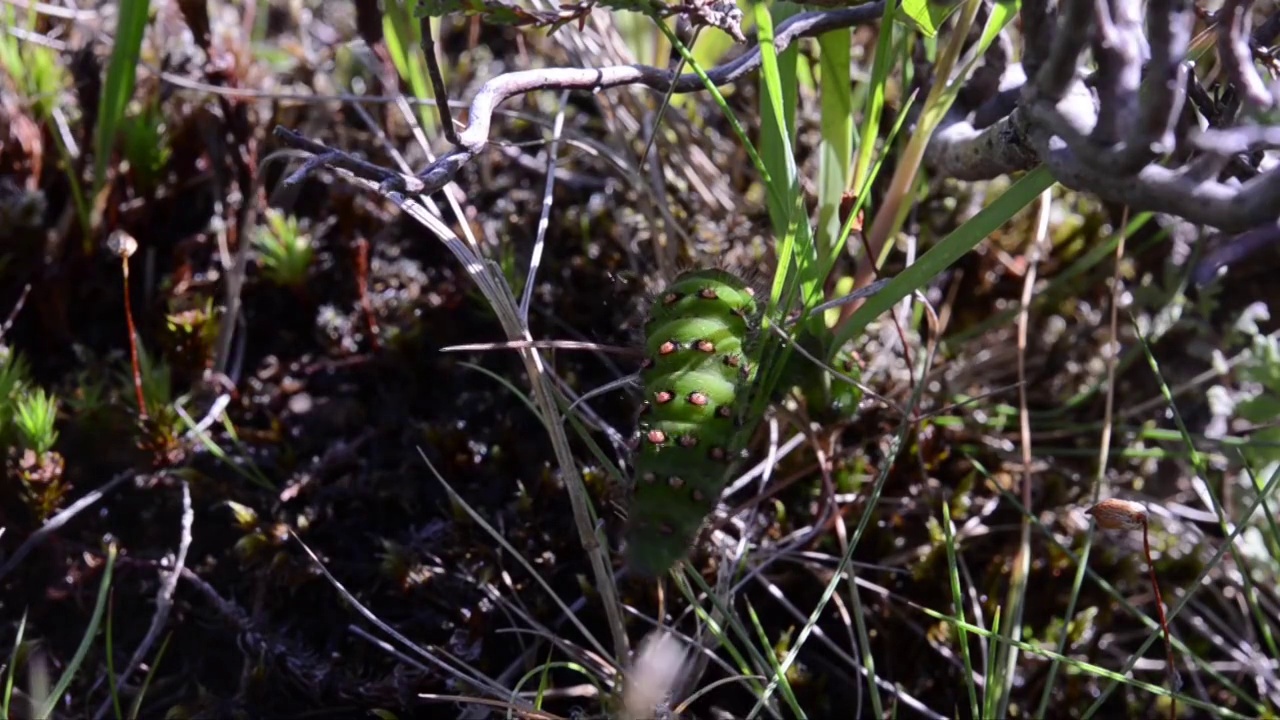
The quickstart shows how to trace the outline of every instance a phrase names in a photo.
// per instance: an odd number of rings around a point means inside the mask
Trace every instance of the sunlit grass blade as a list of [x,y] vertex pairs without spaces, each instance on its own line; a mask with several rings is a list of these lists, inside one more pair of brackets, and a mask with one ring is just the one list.
[[[882,205],[877,211],[868,233],[868,246],[877,252],[886,252],[891,246],[890,240],[899,231],[906,217],[913,188],[920,179],[925,150],[934,132],[957,96],[972,66],[981,56],[990,40],[985,33],[979,45],[970,49],[970,63],[959,72],[955,72],[964,42],[977,15],[981,0],[967,0],[959,12],[948,42],[938,57],[932,72],[939,81],[933,84],[927,96],[914,132],[899,157]],[[1001,28],[1014,18],[1012,13],[993,10],[988,18],[987,27]],[[869,266],[859,270],[864,276],[872,270]],[[881,258],[866,258],[878,266]],[[954,78],[948,82],[940,81],[945,78]]]
[[13,692],[15,675],[17,666],[21,660],[21,649],[26,627],[27,615],[25,608],[16,630],[13,648],[6,671],[3,697],[0,701],[0,715],[6,718],[11,717],[10,709]]
[[897,302],[916,290],[923,287],[934,277],[949,267],[1056,182],[1045,165],[1026,173],[1003,194],[925,253],[913,264],[898,274],[882,289],[866,301],[837,331],[836,345],[840,345],[862,332],[873,319],[889,309]]
[[150,4],[148,0],[122,0],[118,5],[119,13],[115,37],[99,104],[95,140],[95,169],[93,183],[95,198],[107,182],[107,169],[111,161],[118,131],[135,87],[138,62],[149,14]]
[[798,10],[791,2],[778,2],[771,7],[763,3],[756,3],[753,8],[760,36],[761,64],[759,75],[761,129],[759,143],[759,152],[777,192],[766,195],[766,201],[776,239],[780,240],[790,234],[798,188],[798,177],[794,154],[794,135],[798,97],[797,64],[798,48],[794,45],[778,54],[772,41],[774,20],[783,20]]
[[865,98],[857,157],[854,168],[853,189],[856,195],[862,196],[873,177],[869,172],[878,134],[885,101],[887,82],[895,66],[893,59],[893,42],[898,26],[891,20],[895,9],[894,3],[886,3],[880,25],[871,73],[870,86]]
[[[902,423],[897,432],[891,436],[888,448],[875,480],[870,489],[862,515],[834,572],[827,583],[819,600],[798,634],[793,646],[781,662],[781,667],[785,670],[791,667],[796,661],[800,648],[805,644],[848,569],[857,548],[874,518],[880,517],[876,511],[895,460],[907,443],[908,435],[912,428],[911,423]],[[853,600],[854,618],[860,644],[864,651],[863,660],[867,665],[868,677],[874,681],[869,684],[872,704],[876,717],[882,717],[884,713],[875,679],[874,663],[870,649],[869,637],[860,603],[855,596]],[[924,387],[924,383],[916,383],[908,405],[909,409],[918,407]],[[769,698],[774,687],[773,682],[759,700],[748,717],[754,717]],[[922,370],[922,374],[927,373],[927,367]]]
[[435,479],[445,489],[452,501],[464,510],[469,517],[498,543],[500,547],[512,556],[550,596],[566,617],[591,645],[593,650],[603,658],[609,658],[609,654],[595,637],[548,583],[541,573],[496,529],[454,490],[452,486],[438,471],[424,452],[420,450],[419,454]]
[[[1119,607],[1142,623],[1151,633],[1119,671],[1103,670],[1104,677],[1114,681],[1081,717],[1086,719],[1094,716],[1119,683],[1158,689],[1162,695],[1168,693],[1163,688],[1129,679],[1128,675],[1150,647],[1162,637],[1160,623],[1134,606],[1127,595],[1087,565],[1085,571],[1089,580]],[[1236,526],[1220,543],[1216,550],[1206,559],[1195,577],[1182,584],[1188,589],[1169,610],[1166,617],[1170,623],[1179,615],[1221,560],[1231,549],[1247,526],[1242,524]],[[1238,701],[1249,705],[1255,714],[1264,714],[1264,707],[1254,694],[1247,691],[1211,663],[1198,656],[1175,635],[1172,639],[1176,651],[1195,662],[1198,669],[1218,683]],[[1082,558],[1070,548],[1062,544],[1053,531],[1037,520],[1033,520],[1032,525],[1047,544],[1077,566],[1082,565]],[[1259,495],[1244,512],[1247,517],[1261,507],[1263,497],[1269,497],[1280,488],[1280,468],[1276,469]],[[1017,496],[988,476],[987,483],[1013,510],[1024,515],[1028,513]],[[1058,659],[1078,668],[1085,667],[1083,663],[1066,661],[1066,657],[1040,647],[1034,653],[1052,661]],[[1027,648],[1001,637],[999,642],[1008,642],[1023,650]],[[1202,702],[1193,699],[1189,706],[1203,706]],[[1189,699],[1179,695],[1179,704]]]
[[[413,16],[414,0],[385,0],[383,24],[386,47],[399,76],[408,84],[415,97],[421,100],[434,99],[444,103],[447,99],[434,97],[425,60],[420,49],[421,38],[421,27]],[[418,106],[419,120],[427,134],[433,134],[438,129],[437,114],[429,103]],[[442,74],[446,71],[441,67]]]
[[[853,153],[853,92],[851,74],[851,32],[846,29],[824,34],[818,38],[820,71],[819,75],[821,106],[821,134],[818,187],[818,216],[815,240],[820,268],[827,266],[826,260],[835,254],[842,225],[839,210],[848,185]],[[806,277],[804,295],[807,303],[815,302],[822,291],[825,277]]]
[[[945,500],[941,503],[948,572],[952,601],[956,615],[962,619],[966,617],[964,609],[953,523],[951,518],[949,502]],[[981,717],[979,712],[977,687],[974,678],[973,667],[969,649],[969,636],[965,629],[957,627],[958,641],[965,672],[965,683],[969,698],[972,717],[976,718]]]
[[[759,36],[761,89],[760,96],[761,133],[760,153],[768,174],[765,180],[770,186],[766,201],[772,223],[778,261],[775,269],[766,316],[773,317],[780,306],[784,308],[797,289],[791,274],[794,263],[798,279],[803,282],[813,263],[812,231],[805,213],[794,150],[795,115],[798,92],[796,65],[797,49],[794,45],[779,55],[774,48],[774,20],[770,8],[761,2],[753,6]],[[775,11],[780,17],[794,12],[795,6],[789,3],[780,3]],[[770,378],[764,377],[761,382],[765,393],[772,387]],[[766,352],[760,362],[763,367],[769,368],[771,361]]]
[[770,639],[762,624],[753,604],[747,601],[747,612],[758,640],[764,648],[769,649],[764,656],[769,662],[772,673],[771,682],[776,682],[784,699],[795,715],[803,720],[807,719],[807,715],[800,706],[791,687],[787,672],[782,668],[777,659],[776,654],[771,648]]
[[[946,615],[928,607],[907,601],[909,605],[917,611],[933,619],[950,623],[971,633],[985,638],[992,642],[1006,644],[1027,654],[1040,656],[1051,660],[1055,659],[1079,672],[1107,680],[1115,684],[1121,684],[1156,695],[1167,697],[1171,695],[1167,689],[1154,684],[1132,678],[1122,673],[1095,664],[1059,654],[1027,642],[1010,640],[993,624],[993,630],[981,628],[961,619]],[[1243,720],[1250,717],[1228,708],[1178,693],[1178,702],[1205,712],[1204,717],[1217,717]],[[999,717],[989,703],[982,717]],[[1083,717],[1091,717],[1088,713]]]
[[103,570],[102,578],[92,616],[73,657],[67,664],[58,682],[54,687],[38,715],[43,718],[53,717],[55,709],[81,667],[95,638],[104,614],[111,586],[118,548],[113,544],[108,545]]
[[173,636],[172,632],[166,634],[158,649],[154,660],[149,664],[147,673],[134,699],[128,716],[129,720],[137,720],[144,700],[164,657],[169,643]]
[[[1183,442],[1190,451],[1190,460],[1200,478],[1212,477],[1204,453],[1197,450],[1146,336],[1134,317],[1129,315],[1141,348]],[[1226,514],[1226,508],[1211,483],[1199,480],[1209,496],[1218,519],[1220,529],[1226,537],[1217,555],[1229,552],[1236,566],[1241,569],[1240,576],[1247,597],[1255,591],[1249,568],[1250,564],[1235,544],[1235,538],[1248,524],[1243,522],[1233,527]],[[1262,506],[1276,489],[1280,474],[1279,470],[1258,494],[1253,505],[1244,516],[1250,518],[1257,507]],[[1150,645],[1162,636],[1161,629],[1157,627],[1126,665],[1123,672],[1127,673]],[[1086,713],[1086,717],[1093,716],[1119,685],[1114,680],[1095,700]],[[1189,601],[1199,584],[1198,579],[1175,605],[1167,613],[1167,621],[1171,622],[1181,608]],[[1175,638],[1167,637],[1165,641],[1177,646],[1180,653],[1188,652]],[[1213,561],[1205,564],[1205,574],[1213,567]],[[1178,681],[1176,676],[1168,679],[1177,688]],[[1179,697],[1179,702],[1185,702],[1185,698]]]
[[[716,640],[720,649],[728,653],[741,676],[756,696],[760,698],[755,710],[748,718],[753,718],[762,710],[767,710],[772,716],[778,716],[773,704],[768,702],[768,687],[760,681],[765,678],[764,674],[773,664],[757,646],[740,620],[698,573],[686,569],[683,574],[673,573],[673,578],[682,595],[689,603],[692,610]],[[689,580],[705,594],[712,606],[726,619],[723,625],[715,620],[701,604]],[[746,651],[745,656],[726,632],[726,627],[741,642]],[[752,671],[753,667],[759,669],[759,674]],[[765,652],[771,652],[766,645]]]

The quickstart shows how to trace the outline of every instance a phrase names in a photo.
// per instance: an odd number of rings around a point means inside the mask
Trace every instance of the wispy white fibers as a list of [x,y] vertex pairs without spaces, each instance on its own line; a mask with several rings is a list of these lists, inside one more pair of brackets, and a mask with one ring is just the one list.
[[623,697],[623,703],[627,717],[637,720],[667,715],[670,696],[685,671],[687,658],[687,650],[682,642],[669,633],[658,629],[646,636],[637,650],[633,664],[627,673]]

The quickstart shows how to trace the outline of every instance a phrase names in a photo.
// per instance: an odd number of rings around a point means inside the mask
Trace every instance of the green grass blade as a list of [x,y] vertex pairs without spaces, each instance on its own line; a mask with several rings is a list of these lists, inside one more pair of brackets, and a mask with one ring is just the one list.
[[115,545],[109,545],[107,549],[106,560],[97,598],[92,616],[74,656],[68,663],[62,675],[50,694],[38,717],[51,718],[60,699],[66,692],[88,653],[103,617],[109,592],[118,551]]
[[888,79],[895,66],[893,59],[893,41],[897,25],[890,20],[895,11],[894,3],[886,3],[880,25],[871,73],[870,89],[866,96],[857,157],[854,170],[854,192],[860,196],[869,185],[871,177],[868,173],[875,147],[884,106]]
[[771,9],[763,3],[755,3],[754,9],[758,28],[762,62],[760,69],[760,112],[761,124],[759,152],[777,192],[767,194],[766,200],[775,236],[780,239],[790,234],[797,190],[797,170],[794,155],[794,136],[796,107],[798,102],[797,63],[798,50],[795,44],[778,55],[773,44],[773,25],[775,20],[782,20],[795,13],[796,7],[790,2],[779,2]]
[[[673,572],[671,576],[684,598],[689,602],[690,608],[716,640],[720,648],[725,651],[736,665],[741,676],[757,696],[762,698],[757,707],[772,710],[772,706],[765,706],[767,689],[759,680],[760,676],[752,672],[753,666],[763,671],[771,665],[759,650],[748,634],[744,625],[700,575],[685,566],[681,572]],[[704,593],[712,605],[726,620],[724,627],[701,605],[691,585],[690,581]],[[727,627],[738,638],[750,659],[745,656],[725,631]],[[748,719],[755,717],[755,712]]]
[[[960,583],[959,570],[954,531],[948,502],[944,500],[941,504],[942,508],[948,571],[952,600],[957,616],[965,619],[963,596]],[[966,630],[957,626],[958,639],[965,672],[965,684],[968,692],[972,717],[976,718],[980,717],[976,684],[973,678],[973,669],[969,646],[969,638]]]
[[[821,142],[819,147],[818,212],[816,242],[820,267],[827,267],[827,261],[836,251],[841,229],[839,210],[845,191],[848,187],[853,153],[853,98],[851,74],[851,32],[847,29],[825,33],[818,38],[820,70],[821,124]],[[825,277],[806,278],[805,294],[806,302],[813,302],[822,291]]]
[[[802,268],[808,254],[805,243],[810,237],[807,219],[802,219],[803,207],[793,146],[797,87],[794,46],[779,56],[774,49],[773,18],[768,7],[760,2],[754,6],[761,56],[761,126],[760,155],[768,173],[766,182],[770,185],[766,200],[774,232],[778,259],[766,314],[773,318],[785,291],[793,260]],[[789,3],[784,3],[782,13],[793,6]]]
[[863,331],[871,320],[891,308],[895,303],[926,284],[934,277],[949,267],[1056,182],[1045,166],[1040,166],[1024,175],[1002,195],[932,248],[919,257],[918,261],[893,278],[887,285],[867,300],[837,332],[837,347]]
[[109,603],[110,608],[107,614],[107,619],[105,627],[105,657],[108,685],[111,702],[117,719],[123,718],[120,701],[118,683],[114,662],[114,603]]
[[[1213,477],[1207,465],[1205,454],[1197,450],[1167,383],[1164,378],[1146,335],[1131,314],[1129,319],[1135,328],[1140,347],[1156,380],[1180,436],[1190,451],[1190,461],[1201,478]],[[1204,486],[1209,494],[1219,521],[1220,528],[1226,537],[1215,558],[1229,552],[1238,568],[1247,599],[1256,591],[1248,570],[1249,564],[1242,556],[1235,543],[1235,537],[1247,526],[1242,522],[1232,529],[1226,515],[1226,509],[1210,482],[1205,482]],[[1258,506],[1263,505],[1276,488],[1280,475],[1278,471],[1259,493],[1245,517],[1251,517]],[[1149,646],[1163,635],[1158,626],[1126,664],[1121,673],[1127,674]],[[1093,716],[1119,685],[1119,681],[1113,680],[1086,711],[1085,718]],[[1167,611],[1167,620],[1171,629],[1175,616],[1190,600],[1194,593],[1190,589]],[[1171,639],[1178,651],[1185,653],[1186,649],[1175,637]],[[1205,564],[1205,574],[1213,567],[1214,560]],[[1198,581],[1187,586],[1193,590],[1200,586]],[[1179,702],[1186,702],[1185,698],[1178,696]]]
[[3,697],[0,703],[0,712],[4,718],[12,717],[10,713],[10,706],[12,697],[16,668],[20,659],[19,656],[23,639],[25,634],[25,627],[27,619],[27,610],[24,610],[16,631],[13,650],[6,673]]
[[[1062,655],[1024,641],[1010,641],[1003,633],[978,627],[966,621],[940,613],[935,610],[907,600],[909,606],[933,619],[950,623],[996,643],[1007,644],[1023,652],[1051,659],[1055,659],[1084,673],[1160,696],[1170,696],[1169,690],[1159,686],[1129,677],[1123,673],[1105,668],[1098,665]],[[1182,694],[1176,694],[1178,702],[1208,712],[1203,717],[1219,717],[1243,720],[1248,717],[1230,709]],[[982,717],[1000,717],[991,711]]]
[[[414,18],[411,4],[416,5],[415,0],[387,0],[383,15],[384,39],[388,52],[399,75],[409,86],[415,97],[421,100],[435,98],[429,81],[426,61],[420,49],[421,31],[419,24]],[[420,121],[425,132],[431,135],[437,130],[437,115],[432,105],[420,104],[417,109]],[[443,66],[440,73],[445,74]]]
[[100,99],[95,139],[95,171],[93,183],[95,197],[107,181],[107,168],[111,160],[117,133],[134,90],[141,46],[149,16],[150,5],[148,0],[123,0],[118,4],[119,12],[115,41],[112,50]]
[[165,637],[157,651],[154,661],[150,664],[148,671],[131,706],[128,720],[138,720],[142,704],[160,666],[173,635],[170,631]]
[[803,720],[807,720],[807,715],[800,706],[790,685],[787,673],[781,666],[778,661],[767,634],[752,603],[748,599],[746,609],[758,639],[765,649],[764,656],[768,661],[781,693],[795,716]]

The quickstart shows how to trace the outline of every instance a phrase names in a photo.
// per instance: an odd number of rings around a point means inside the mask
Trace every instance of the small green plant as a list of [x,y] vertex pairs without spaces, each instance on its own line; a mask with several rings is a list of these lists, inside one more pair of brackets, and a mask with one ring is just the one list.
[[59,105],[63,94],[70,83],[70,72],[56,50],[38,44],[21,41],[18,36],[7,31],[25,22],[26,31],[34,31],[37,16],[36,12],[25,12],[20,21],[13,4],[3,4],[0,8],[0,72],[0,93],[16,93],[20,100],[20,112],[28,112],[35,121],[49,129],[68,181],[76,211],[82,226],[88,227],[90,209],[78,173],[69,171],[74,166],[71,150],[67,147],[63,133],[57,129],[58,119],[64,115]]
[[162,179],[162,175],[171,155],[171,149],[162,106],[157,95],[148,100],[140,111],[123,119],[121,126],[121,150],[139,186],[147,190],[154,189]]
[[181,302],[176,298],[170,302],[170,311],[166,316],[165,340],[175,369],[181,377],[201,374],[213,361],[219,329],[218,314],[213,306],[212,297],[196,303]]
[[29,380],[29,373],[27,363],[20,355],[6,346],[0,345],[0,440],[4,439],[3,432],[9,418],[13,412],[13,404],[20,390]]
[[[6,32],[3,28],[17,28],[19,24],[15,6],[7,4],[0,12],[0,66],[13,82],[14,89],[32,108],[37,119],[43,123],[50,118],[61,93],[67,87],[68,73],[54,49],[33,43],[22,43],[16,35]],[[35,13],[26,15],[27,30],[34,29]]]
[[56,429],[58,401],[55,395],[38,387],[21,389],[14,397],[6,423],[11,430],[6,441],[11,448],[4,459],[7,474],[21,481],[24,500],[38,522],[44,522],[59,509],[70,488],[64,477],[65,463],[61,455],[53,449],[59,435]]
[[38,455],[43,455],[52,449],[58,437],[56,426],[58,403],[56,396],[46,393],[42,387],[20,394],[15,404],[13,419],[23,447],[33,451]]
[[279,285],[296,289],[303,285],[314,254],[314,249],[310,235],[300,231],[297,218],[269,208],[265,214],[267,225],[260,228],[253,242],[259,253],[263,272],[270,281]]

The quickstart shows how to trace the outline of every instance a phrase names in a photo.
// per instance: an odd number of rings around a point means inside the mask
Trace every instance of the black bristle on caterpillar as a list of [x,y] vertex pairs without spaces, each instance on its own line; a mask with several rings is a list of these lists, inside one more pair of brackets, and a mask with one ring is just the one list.
[[686,556],[708,514],[715,506],[745,441],[743,419],[747,390],[756,370],[750,343],[759,310],[752,289],[737,275],[717,268],[681,273],[655,300],[645,327],[645,359],[641,371],[644,399],[635,440],[635,479],[630,502],[626,542],[627,563],[634,574],[647,577],[660,575]]

